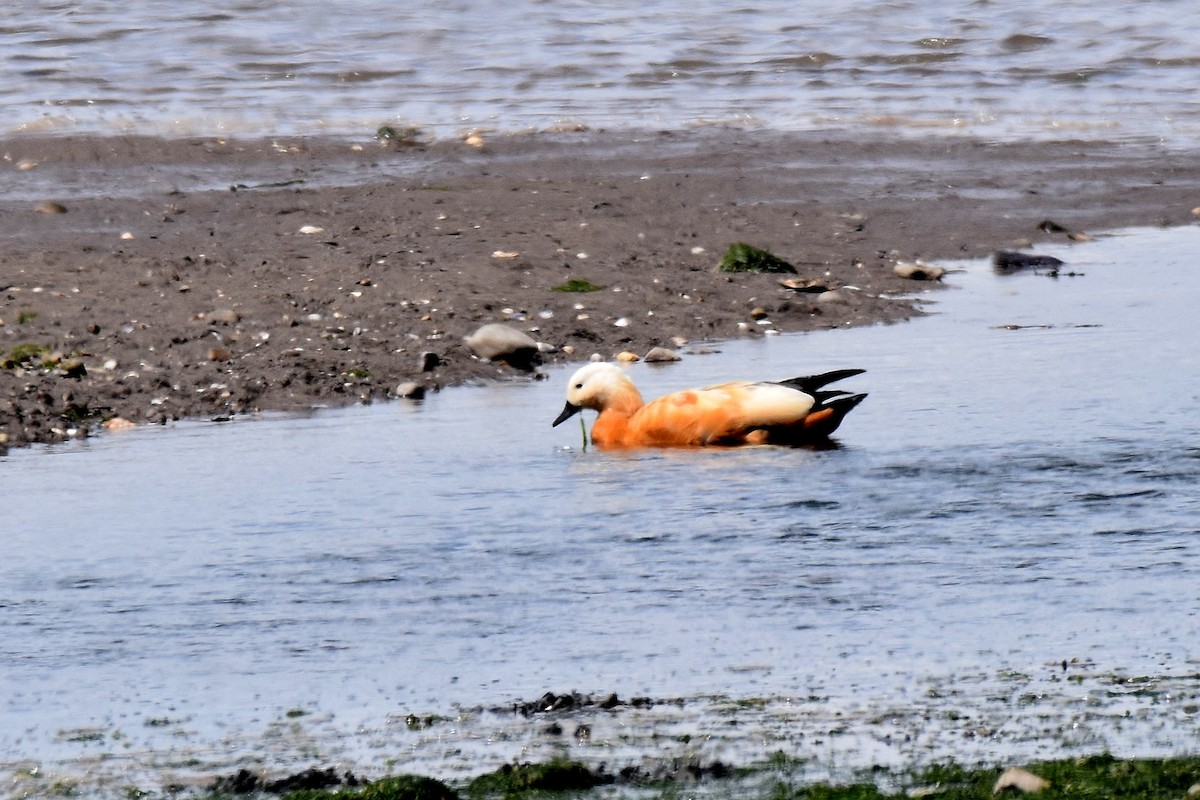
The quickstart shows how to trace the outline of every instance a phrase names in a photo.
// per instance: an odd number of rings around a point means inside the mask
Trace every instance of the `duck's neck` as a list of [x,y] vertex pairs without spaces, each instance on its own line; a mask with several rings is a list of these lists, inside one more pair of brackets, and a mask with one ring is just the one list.
[[592,429],[592,441],[598,447],[621,447],[630,418],[645,405],[636,387],[629,385],[614,393],[607,400]]

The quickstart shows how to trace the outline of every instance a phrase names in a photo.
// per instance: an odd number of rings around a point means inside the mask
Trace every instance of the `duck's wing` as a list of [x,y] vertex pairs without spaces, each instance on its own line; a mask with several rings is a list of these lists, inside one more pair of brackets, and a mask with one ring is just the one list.
[[748,435],[755,431],[793,425],[803,420],[816,403],[813,397],[783,384],[769,383],[733,382],[666,395],[646,405],[634,415],[629,424],[630,445],[677,446],[744,443]]

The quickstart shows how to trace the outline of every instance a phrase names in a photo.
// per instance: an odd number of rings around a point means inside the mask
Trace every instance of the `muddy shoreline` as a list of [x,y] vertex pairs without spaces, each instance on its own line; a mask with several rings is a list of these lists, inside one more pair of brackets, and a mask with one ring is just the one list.
[[[718,130],[668,133],[575,132],[408,144],[297,139],[242,141],[124,137],[12,138],[0,142],[6,184],[0,195],[0,449],[90,435],[114,417],[136,424],[337,406],[388,399],[407,381],[429,391],[466,382],[529,378],[529,373],[477,358],[462,340],[484,323],[505,322],[556,348],[545,361],[575,360],[739,337],[901,321],[921,312],[919,299],[932,285],[895,276],[896,261],[973,257],[1043,241],[1069,242],[1068,234],[1132,226],[1190,224],[1200,200],[1200,159],[1149,144],[1089,142],[991,144],[968,140],[915,140]],[[734,241],[765,248],[796,265],[798,278],[849,289],[832,298],[783,287],[778,274],[723,274],[714,267]],[[573,279],[604,288],[586,293],[554,291]]]

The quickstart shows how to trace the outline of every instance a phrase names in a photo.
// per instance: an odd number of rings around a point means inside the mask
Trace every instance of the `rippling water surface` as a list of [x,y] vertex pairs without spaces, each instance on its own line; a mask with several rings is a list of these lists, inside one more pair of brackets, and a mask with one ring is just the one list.
[[[840,757],[842,765],[899,762],[931,753],[960,758],[1062,753],[1062,748],[1157,754],[1200,750],[1200,627],[1195,588],[1200,565],[1200,370],[1194,307],[1200,229],[1130,232],[1061,252],[1078,277],[1000,276],[973,262],[935,297],[937,315],[901,325],[738,342],[665,368],[632,367],[647,395],[736,376],[774,378],[847,365],[869,369],[848,384],[872,393],[840,432],[841,449],[612,453],[582,452],[573,426],[550,429],[567,373],[556,369],[548,382],[447,390],[417,406],[398,403],[309,416],[116,433],[75,446],[18,451],[0,460],[5,532],[0,544],[0,762],[7,770],[175,770],[251,757],[299,764],[337,757],[370,771],[392,762],[443,775],[538,752],[540,724],[498,721],[502,734],[471,733],[479,718],[416,735],[402,723],[407,713],[448,715],[571,690],[699,699],[700,727],[714,698],[751,704],[752,726],[712,736],[726,757],[760,757],[776,749],[824,758],[840,750],[833,728],[856,735]],[[621,741],[688,721],[651,715],[591,751],[612,759]]]
[[904,134],[965,132],[990,138],[1061,137],[1150,138],[1189,145],[1200,131],[1200,110],[1195,102],[1200,19],[1189,0],[1071,2],[1066,0],[992,2],[953,0],[936,4],[877,0],[847,4],[807,2],[610,2],[523,0],[502,4],[457,1],[299,0],[283,6],[261,0],[215,0],[204,5],[27,0],[12,5],[1,22],[0,97],[9,131],[192,134],[368,134],[384,123],[415,124],[442,136],[481,126],[510,131],[570,125],[673,128],[698,124],[745,124],[792,130],[886,127]]

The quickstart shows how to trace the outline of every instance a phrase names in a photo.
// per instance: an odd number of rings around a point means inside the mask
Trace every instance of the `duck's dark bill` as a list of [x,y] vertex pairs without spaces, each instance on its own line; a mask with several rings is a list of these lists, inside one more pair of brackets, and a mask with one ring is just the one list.
[[555,427],[573,416],[581,410],[581,407],[573,404],[568,401],[565,405],[562,412],[552,424],[552,427]]

